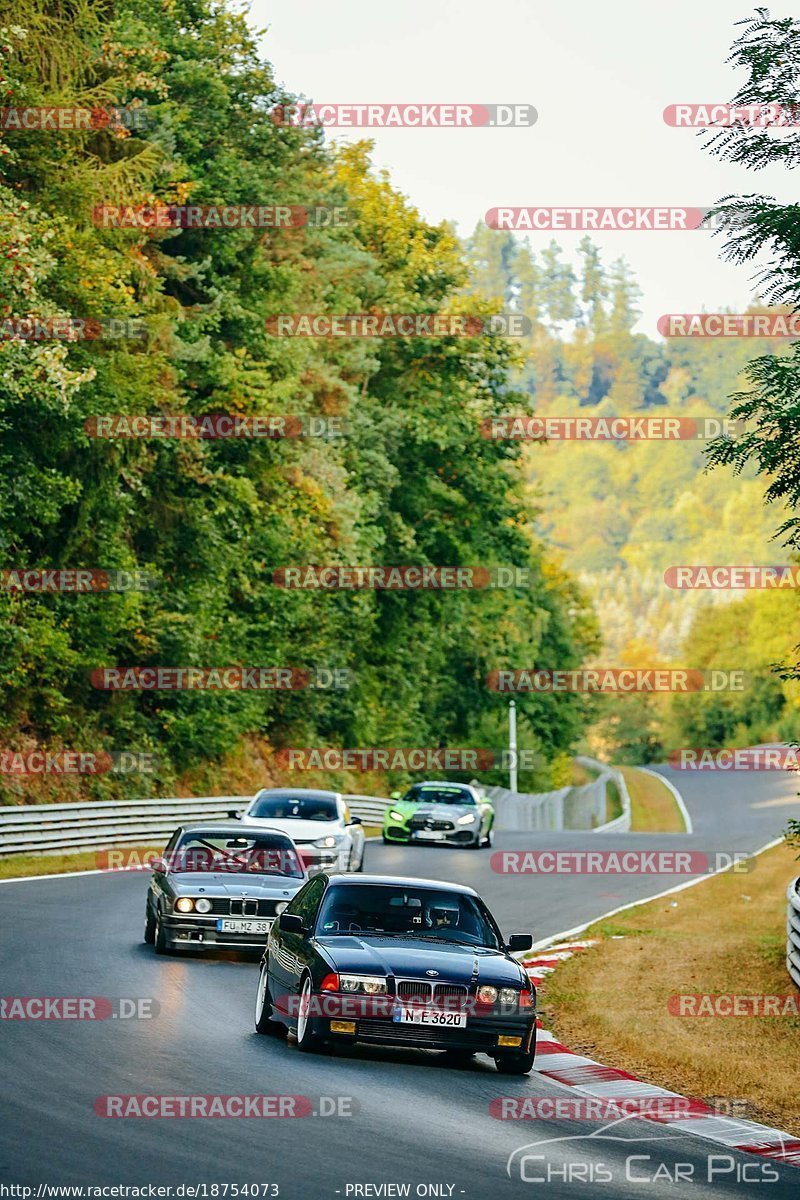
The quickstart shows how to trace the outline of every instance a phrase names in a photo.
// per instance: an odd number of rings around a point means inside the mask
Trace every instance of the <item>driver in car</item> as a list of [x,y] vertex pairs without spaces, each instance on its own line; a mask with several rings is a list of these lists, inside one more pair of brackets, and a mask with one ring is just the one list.
[[437,929],[448,928],[456,928],[459,923],[460,911],[458,905],[440,901],[429,906],[427,913],[427,924],[429,928]]

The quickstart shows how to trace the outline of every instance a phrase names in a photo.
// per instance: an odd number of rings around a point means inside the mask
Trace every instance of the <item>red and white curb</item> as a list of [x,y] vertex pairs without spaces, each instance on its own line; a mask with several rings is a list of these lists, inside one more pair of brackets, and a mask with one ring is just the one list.
[[[537,1021],[538,1028],[535,1070],[544,1077],[574,1089],[579,1094],[598,1099],[630,1099],[643,1100],[657,1098],[682,1099],[690,1109],[690,1116],[637,1113],[637,1119],[652,1121],[714,1142],[736,1150],[766,1157],[800,1167],[800,1139],[790,1134],[750,1121],[721,1115],[710,1106],[696,1100],[689,1101],[673,1092],[644,1082],[627,1072],[603,1065],[587,1057],[570,1051]],[[597,942],[587,940],[553,945],[524,960],[523,964],[533,984],[538,988],[546,977],[563,961]]]

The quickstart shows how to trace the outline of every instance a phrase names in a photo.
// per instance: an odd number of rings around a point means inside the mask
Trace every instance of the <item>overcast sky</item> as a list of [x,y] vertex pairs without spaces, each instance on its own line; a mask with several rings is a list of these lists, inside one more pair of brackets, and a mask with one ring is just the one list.
[[[641,0],[569,0],[509,0],[493,5],[481,0],[336,0],[252,1],[251,18],[258,27],[269,27],[261,45],[282,84],[318,102],[393,102],[532,103],[540,115],[533,128],[336,130],[325,136],[346,140],[368,136],[375,140],[374,162],[389,169],[394,182],[430,221],[453,220],[464,235],[496,205],[710,205],[726,193],[759,191],[795,201],[788,172],[773,170],[755,173],[721,162],[704,152],[695,131],[666,127],[661,113],[675,102],[725,102],[738,86],[737,74],[725,63],[734,34],[734,22],[752,14],[753,8],[723,0],[676,0],[658,5]],[[748,270],[719,261],[719,239],[704,232],[617,232],[593,234],[608,262],[621,255],[631,263],[643,291],[641,330],[654,335],[660,313],[740,308],[753,296]],[[800,15],[800,2],[773,5],[773,15]],[[582,233],[559,232],[556,239],[571,253]],[[539,232],[531,237],[534,249],[555,235]]]

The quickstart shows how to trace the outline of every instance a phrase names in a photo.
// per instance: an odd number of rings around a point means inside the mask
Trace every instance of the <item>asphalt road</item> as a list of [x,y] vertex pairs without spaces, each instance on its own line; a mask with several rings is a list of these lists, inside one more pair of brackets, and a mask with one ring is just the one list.
[[[596,1124],[551,1121],[498,1121],[489,1114],[490,1101],[502,1096],[564,1096],[568,1090],[535,1074],[523,1079],[499,1076],[487,1057],[456,1069],[434,1054],[366,1048],[303,1056],[292,1042],[256,1036],[251,1023],[258,967],[231,954],[205,958],[158,958],[140,941],[146,875],[106,874],[0,884],[0,992],[8,996],[96,996],[156,999],[159,1012],[148,1019],[0,1022],[3,1069],[0,1106],[0,1181],[7,1184],[146,1185],[276,1184],[286,1200],[405,1194],[376,1190],[382,1185],[410,1185],[409,1195],[468,1197],[544,1194],[548,1197],[631,1196],[709,1197],[800,1196],[800,1173],[638,1120],[625,1123],[626,1142],[597,1139]],[[562,931],[632,900],[655,894],[682,880],[673,876],[507,875],[492,871],[489,852],[368,845],[368,870],[459,880],[479,888],[506,930],[528,929],[539,938]],[[787,817],[800,811],[787,776],[772,774],[694,776],[667,772],[683,793],[695,825],[694,835],[503,835],[494,849],[675,847],[729,852],[755,849],[779,835]],[[310,1097],[313,1116],[267,1119],[112,1119],[94,1113],[96,1098],[105,1095],[264,1094]],[[517,1154],[509,1177],[508,1157],[527,1144],[547,1140],[526,1159]],[[655,1178],[647,1185],[627,1178],[628,1173]],[[727,1173],[707,1182],[710,1164]],[[549,1183],[523,1180],[550,1175]],[[333,1104],[337,1115],[320,1115]]]

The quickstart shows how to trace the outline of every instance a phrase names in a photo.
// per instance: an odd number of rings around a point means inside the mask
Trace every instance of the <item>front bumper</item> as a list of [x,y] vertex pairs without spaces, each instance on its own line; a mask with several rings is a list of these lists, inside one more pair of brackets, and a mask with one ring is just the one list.
[[316,995],[317,1011],[310,1019],[312,1032],[324,1041],[390,1045],[433,1050],[462,1050],[494,1056],[527,1052],[535,1042],[536,1012],[534,1007],[509,1012],[489,1009],[483,1016],[470,1007],[464,1026],[431,1024],[395,1021],[393,1017],[397,1002],[394,996],[377,998],[371,1002],[335,993]]
[[[221,932],[217,930],[217,916],[213,915],[204,916],[197,914],[175,914],[165,918],[162,922],[166,942],[170,948],[199,952],[209,948],[225,948],[261,950],[265,947],[269,934],[269,929],[262,934]],[[270,927],[275,918],[252,918],[268,922]]]
[[[355,1020],[355,1033],[338,1032],[331,1029],[331,1024],[343,1024],[341,1018],[328,1019],[321,1017],[312,1019],[312,1031],[324,1040],[339,1043],[360,1043],[442,1051],[455,1050],[486,1054],[493,1056],[528,1052],[535,1041],[535,1016],[524,1020],[468,1018],[465,1027],[428,1026],[409,1023],[397,1023],[390,1019],[370,1018]],[[517,1045],[501,1045],[500,1038],[519,1040]]]
[[425,845],[441,845],[460,846],[474,844],[481,828],[477,824],[473,826],[463,826],[450,830],[430,831],[442,835],[437,837],[423,836],[426,831],[420,831],[398,826],[387,826],[383,831],[388,840],[404,844]]

